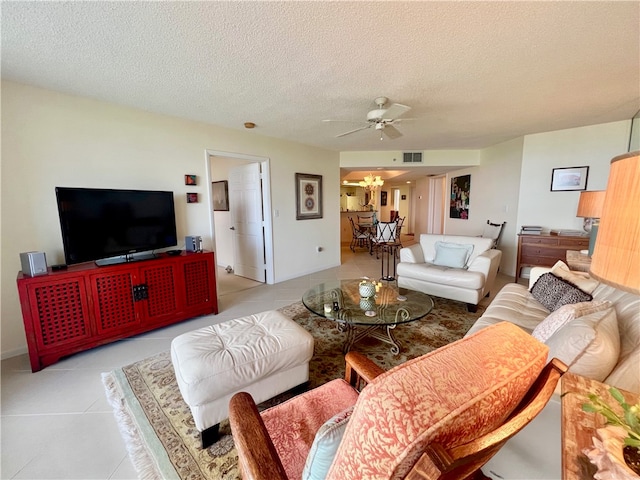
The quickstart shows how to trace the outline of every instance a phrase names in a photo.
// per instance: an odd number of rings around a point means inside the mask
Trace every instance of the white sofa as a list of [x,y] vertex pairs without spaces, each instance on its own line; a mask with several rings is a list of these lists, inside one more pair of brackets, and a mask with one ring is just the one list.
[[[484,474],[495,480],[536,479],[561,479],[561,406],[560,395],[556,394],[541,413],[524,429],[510,440],[482,470]],[[598,283],[592,293],[594,301],[609,300],[614,308],[619,338],[619,354],[613,362],[613,369],[603,378],[602,382],[633,392],[640,393],[640,296],[625,292],[603,284]],[[549,315],[549,311],[536,301],[529,289],[542,274],[552,269],[536,267],[531,270],[529,288],[519,284],[508,284],[500,291],[481,317],[476,322],[466,335],[471,334],[489,325],[503,321],[510,321],[530,333]],[[609,356],[604,350],[610,344],[597,336],[592,341],[592,353],[602,353],[603,358]],[[580,361],[586,354],[571,362],[568,369],[590,377]],[[575,345],[566,345],[565,352],[570,352],[575,349]],[[559,352],[557,343],[554,349]],[[597,375],[603,375],[601,369]],[[576,355],[574,350],[570,357]]]
[[[470,311],[474,311],[482,298],[488,295],[494,284],[502,254],[500,250],[492,249],[493,240],[489,238],[446,235],[420,234],[419,243],[400,249],[400,261],[396,269],[398,286],[439,297],[465,302]],[[441,245],[458,245],[471,246],[467,249],[468,255],[463,264],[453,265],[449,256],[441,255]]]
[[[612,363],[613,369],[603,378],[596,378],[595,371],[593,376],[581,364],[585,360],[586,352],[572,362],[568,362],[559,356],[566,363],[570,363],[569,370],[580,374],[632,392],[640,393],[640,296],[625,292],[598,282],[592,293],[593,301],[604,300],[610,301],[615,309],[619,339],[619,353]],[[489,325],[503,321],[508,321],[517,325],[530,333],[551,313],[534,298],[529,289],[543,273],[552,271],[548,268],[534,267],[531,271],[529,287],[514,283],[505,285],[481,316],[465,335],[469,335]],[[604,346],[596,336],[587,353],[598,353],[595,349]],[[575,348],[575,344],[566,346],[565,351]],[[602,352],[601,363],[605,361],[604,357],[606,352]],[[601,370],[597,374],[602,377]],[[557,350],[560,355],[564,353]]]

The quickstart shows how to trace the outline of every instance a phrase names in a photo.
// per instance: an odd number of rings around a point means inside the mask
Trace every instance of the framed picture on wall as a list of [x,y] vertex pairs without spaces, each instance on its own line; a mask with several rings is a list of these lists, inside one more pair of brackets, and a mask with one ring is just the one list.
[[296,190],[296,220],[313,219],[323,218],[322,207],[322,175],[295,173]]
[[450,209],[450,218],[465,219],[465,220],[469,218],[470,175],[463,175],[465,176],[453,177],[451,180]]
[[579,167],[565,167],[552,169],[551,191],[579,191],[586,190],[589,167],[587,166],[583,166]]
[[224,180],[222,181],[212,182],[212,197],[213,207],[214,211],[229,211],[228,181]]
[[381,191],[381,206],[387,206],[387,198],[388,192],[386,191]]

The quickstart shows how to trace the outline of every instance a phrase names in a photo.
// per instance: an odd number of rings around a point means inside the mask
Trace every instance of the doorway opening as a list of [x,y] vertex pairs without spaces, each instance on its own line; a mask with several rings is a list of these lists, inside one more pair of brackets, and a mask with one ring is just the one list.
[[[269,158],[229,152],[206,150],[206,168],[208,200],[207,204],[210,215],[210,231],[217,268],[218,291],[225,294],[247,289],[258,284],[256,280],[270,284],[274,283],[273,249],[272,236],[271,206],[269,164]],[[212,182],[217,182],[227,180],[229,191],[228,211],[214,210],[214,203]],[[253,174],[254,188],[248,192],[243,192],[243,176],[236,173],[245,169],[259,173]],[[247,263],[256,264],[257,275],[245,273]],[[246,226],[251,225],[254,242],[246,242]]]

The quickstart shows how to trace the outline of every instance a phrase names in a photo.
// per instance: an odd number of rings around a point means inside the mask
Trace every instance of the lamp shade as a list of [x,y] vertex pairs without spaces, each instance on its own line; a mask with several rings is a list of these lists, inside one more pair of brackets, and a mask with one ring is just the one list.
[[640,150],[612,158],[606,194],[590,270],[591,276],[607,284],[628,292],[640,295]]
[[580,193],[580,195],[576,217],[592,218],[600,218],[602,213],[606,191],[602,190],[603,191],[584,191]]

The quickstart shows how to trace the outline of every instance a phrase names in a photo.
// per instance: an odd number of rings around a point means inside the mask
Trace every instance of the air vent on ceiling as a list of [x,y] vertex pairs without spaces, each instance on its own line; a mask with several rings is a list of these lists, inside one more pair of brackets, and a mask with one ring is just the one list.
[[403,152],[403,163],[422,163],[422,152]]

